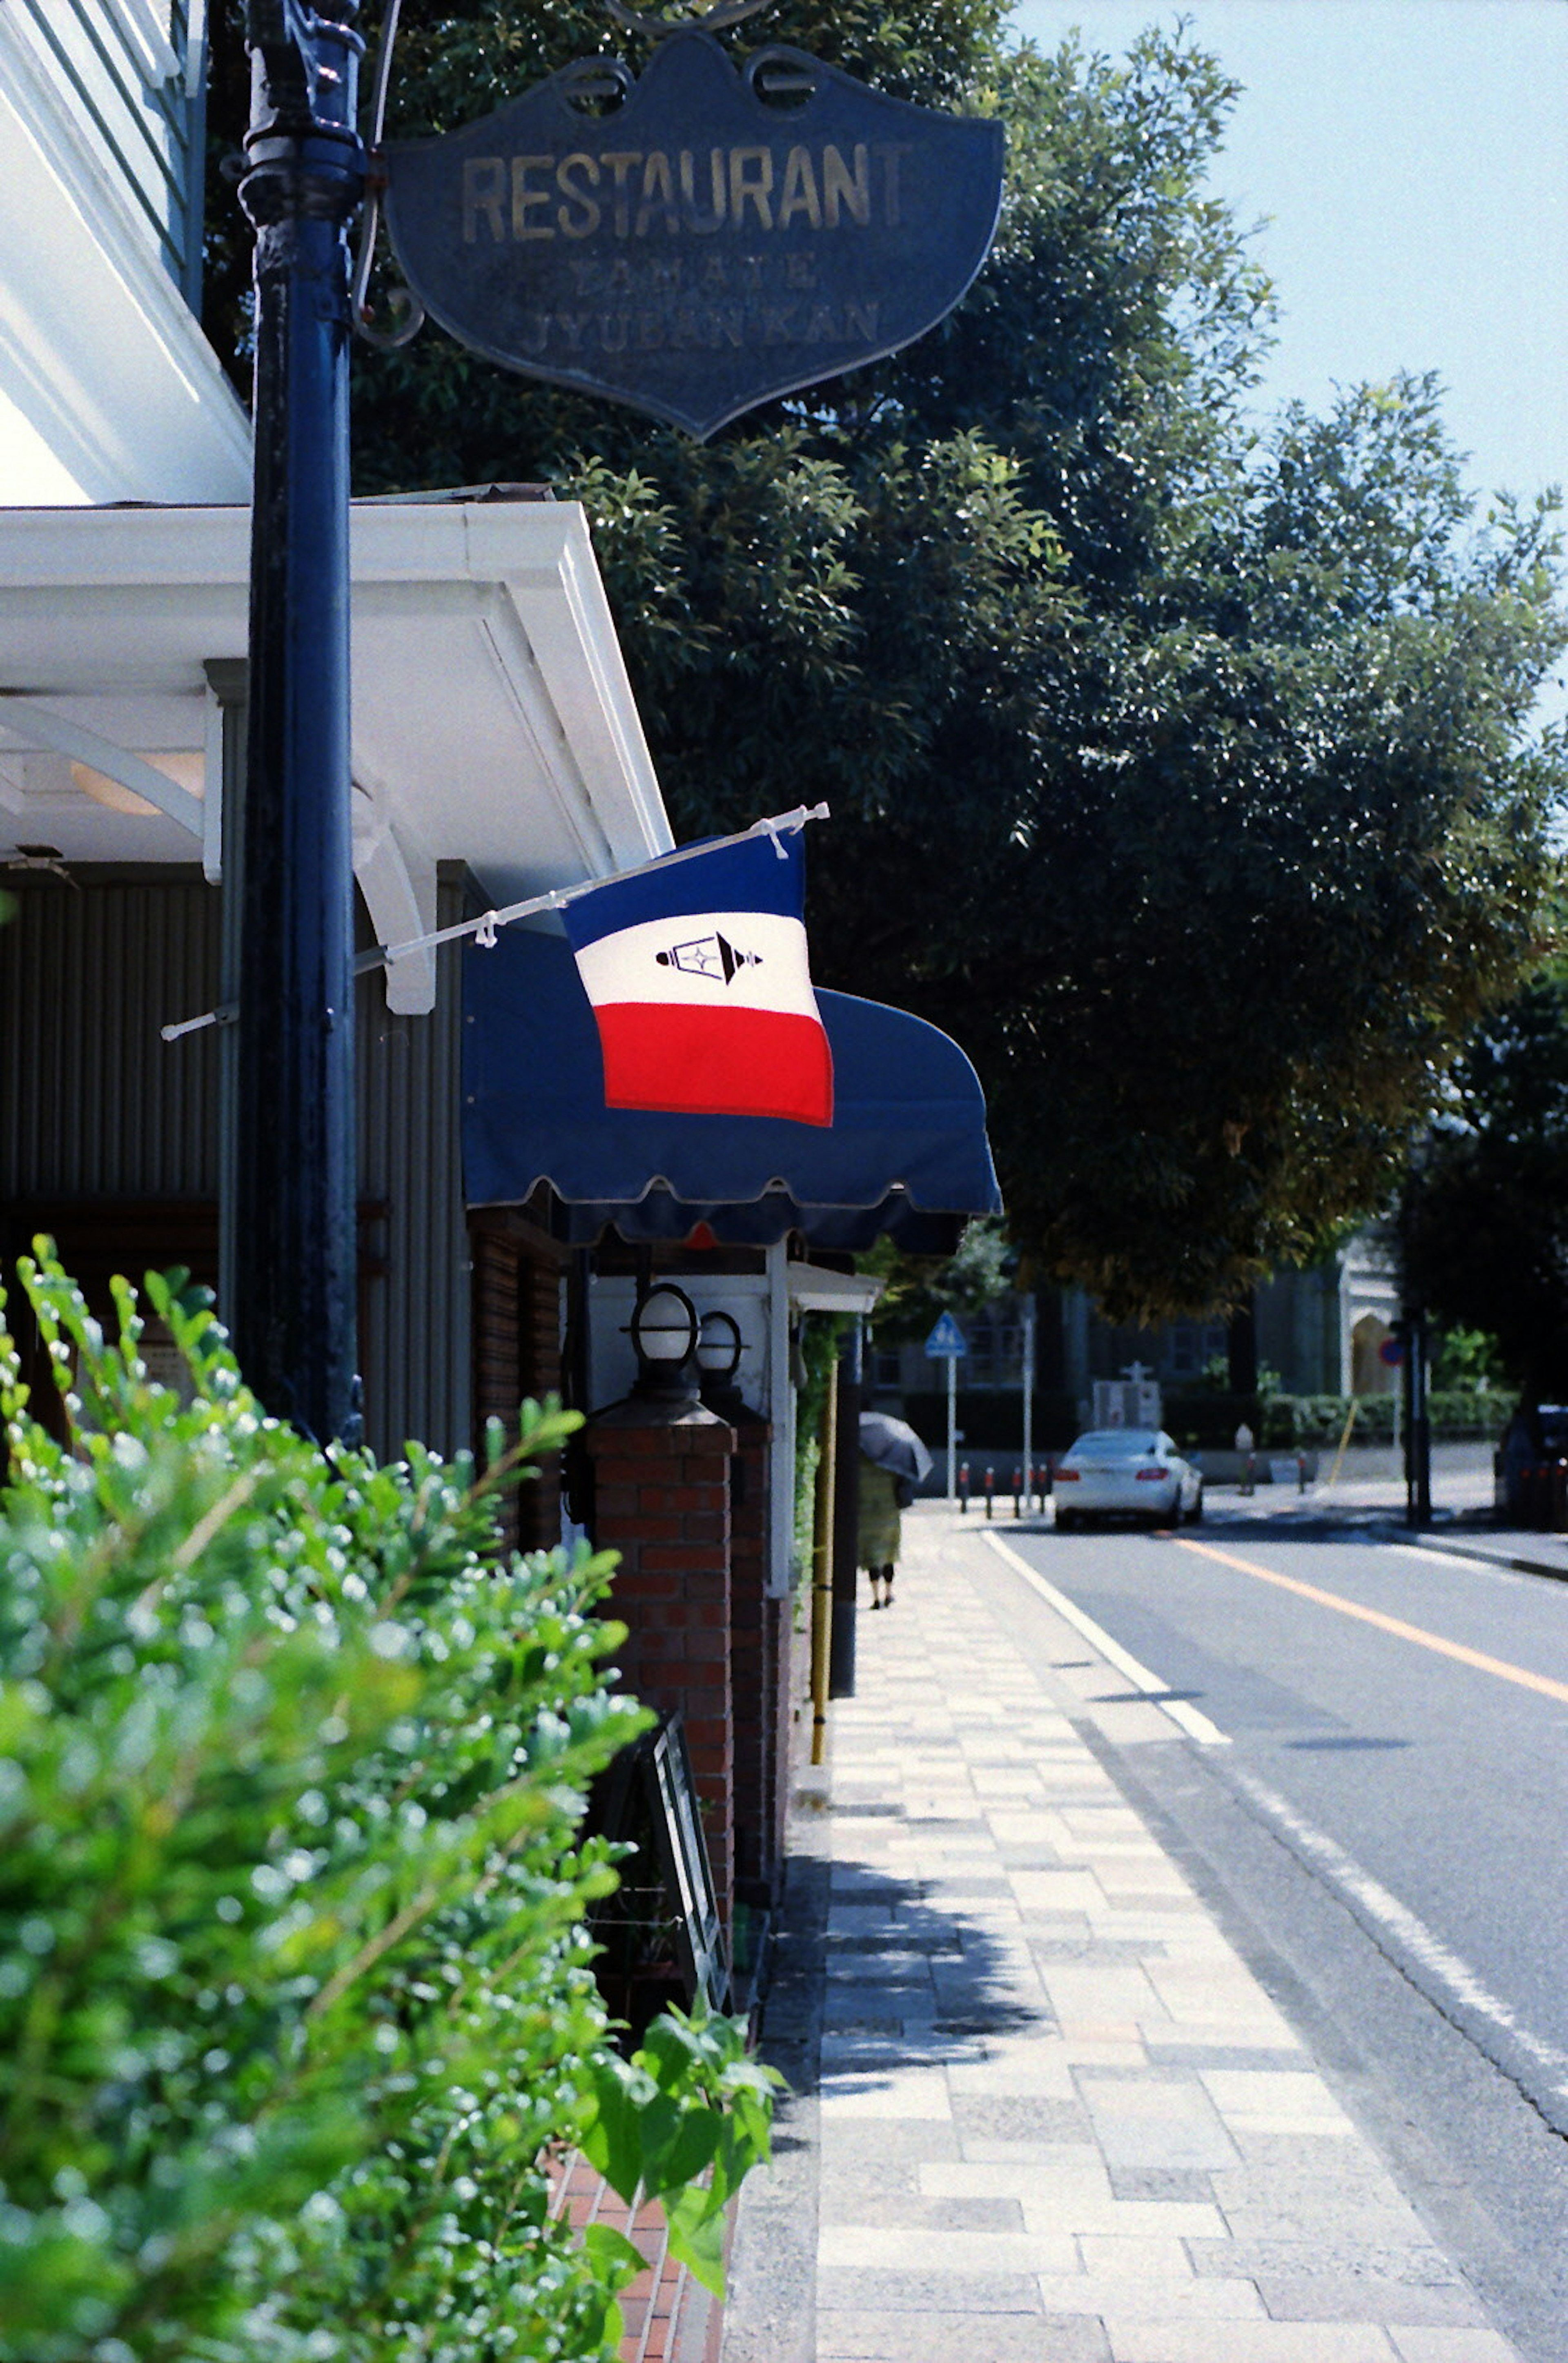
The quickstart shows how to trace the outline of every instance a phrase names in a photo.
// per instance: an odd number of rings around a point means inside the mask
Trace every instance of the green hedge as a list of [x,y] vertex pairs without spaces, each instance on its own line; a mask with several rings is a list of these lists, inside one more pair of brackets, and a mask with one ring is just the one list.
[[[8,1339],[0,1338],[0,1388],[11,1479],[0,1503],[0,2037],[9,2067],[0,2136],[0,2357],[8,2363],[579,2363],[616,2349],[615,2297],[639,2259],[614,2232],[579,2236],[547,2217],[551,2149],[575,2140],[624,2187],[667,2191],[677,2250],[715,2280],[725,2198],[767,2140],[768,2088],[732,2021],[660,2023],[635,2061],[617,2057],[595,1984],[583,1914],[615,1880],[604,1846],[577,1840],[586,1783],[648,1720],[604,1684],[622,1629],[595,1614],[610,1561],[501,1553],[493,1506],[508,1473],[410,1449],[405,1465],[317,1449],[261,1415],[204,1310],[148,1281],[189,1363],[194,1402],[147,1380],[134,1298],[120,1288],[120,1337],[106,1344],[62,1274],[23,1265],[24,1280],[63,1384],[72,1442],[57,1446],[29,1416]],[[526,1404],[520,1456],[557,1447],[573,1420]]]
[[[1201,1449],[1232,1449],[1237,1426],[1245,1418],[1261,1449],[1337,1448],[1354,1401],[1355,1415],[1350,1430],[1351,1444],[1391,1444],[1395,1432],[1396,1398],[1393,1394],[1351,1398],[1334,1394],[1275,1395],[1261,1399],[1216,1394],[1184,1396],[1173,1393],[1164,1402],[1165,1425],[1180,1444]],[[1501,1436],[1512,1406],[1510,1399],[1496,1392],[1435,1391],[1429,1401],[1433,1440],[1490,1439]]]

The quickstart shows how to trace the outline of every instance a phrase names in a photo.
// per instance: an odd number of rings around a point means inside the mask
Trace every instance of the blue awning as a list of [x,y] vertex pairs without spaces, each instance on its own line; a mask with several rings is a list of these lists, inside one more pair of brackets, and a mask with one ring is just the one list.
[[629,1240],[682,1240],[703,1223],[725,1244],[766,1245],[797,1229],[819,1248],[858,1250],[886,1231],[913,1252],[949,1252],[966,1216],[1001,1211],[979,1082],[965,1054],[940,1030],[904,1012],[828,991],[817,995],[835,1064],[835,1122],[826,1128],[784,1120],[607,1110],[596,1026],[564,938],[513,926],[489,949],[464,948],[463,1149],[467,1202],[472,1207],[521,1204],[547,1182],[566,1208],[569,1237],[586,1242],[611,1222]]

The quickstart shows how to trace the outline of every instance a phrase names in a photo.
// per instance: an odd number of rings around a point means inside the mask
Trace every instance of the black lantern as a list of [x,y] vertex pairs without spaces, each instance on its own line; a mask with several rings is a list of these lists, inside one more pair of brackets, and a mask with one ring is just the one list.
[[[740,1324],[727,1310],[714,1310],[703,1315],[695,1358],[700,1374],[701,1399],[706,1406],[734,1427],[755,1424],[756,1416],[744,1403],[736,1379],[744,1347]],[[737,1464],[737,1482],[741,1481],[744,1470]]]
[[629,1336],[638,1363],[636,1392],[639,1396],[669,1402],[690,1399],[694,1393],[688,1369],[698,1340],[699,1319],[693,1303],[681,1288],[665,1281],[648,1289],[637,1303],[629,1326]]

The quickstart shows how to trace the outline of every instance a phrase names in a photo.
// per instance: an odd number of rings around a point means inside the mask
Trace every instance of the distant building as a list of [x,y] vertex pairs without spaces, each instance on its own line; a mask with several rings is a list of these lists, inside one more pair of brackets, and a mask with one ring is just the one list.
[[[1396,1389],[1398,1370],[1379,1356],[1398,1315],[1398,1284],[1389,1251],[1379,1232],[1370,1228],[1353,1236],[1333,1258],[1303,1270],[1278,1272],[1255,1292],[1259,1368],[1277,1372],[1286,1393],[1383,1394]],[[1151,1327],[1107,1323],[1084,1291],[1041,1292],[1037,1316],[1036,1381],[1041,1389],[1087,1403],[1095,1380],[1116,1377],[1135,1362],[1151,1367],[1167,1396],[1192,1386],[1227,1349],[1227,1327],[1222,1318],[1176,1320]],[[1008,1292],[962,1322],[970,1350],[959,1366],[959,1384],[966,1391],[1013,1391],[1021,1387],[1025,1337],[1023,1298]],[[945,1381],[916,1346],[873,1355],[873,1381],[880,1393],[903,1395],[928,1391]]]

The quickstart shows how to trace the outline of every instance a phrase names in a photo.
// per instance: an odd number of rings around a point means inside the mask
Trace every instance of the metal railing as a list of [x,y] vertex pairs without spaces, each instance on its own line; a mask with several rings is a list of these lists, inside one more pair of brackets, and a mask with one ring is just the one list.
[[64,89],[72,108],[155,242],[161,260],[195,310],[199,303],[201,277],[206,0],[11,0],[17,21],[31,33],[41,64]]

